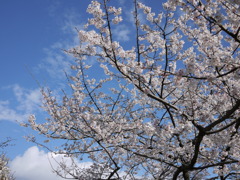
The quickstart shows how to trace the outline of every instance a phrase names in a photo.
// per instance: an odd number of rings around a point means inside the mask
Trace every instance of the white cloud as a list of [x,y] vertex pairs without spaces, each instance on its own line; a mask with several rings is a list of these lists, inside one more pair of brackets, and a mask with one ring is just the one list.
[[[79,161],[75,160],[73,165],[73,161],[69,158],[63,156],[65,155],[55,154],[50,152],[46,152],[42,150],[40,150],[37,146],[33,146],[26,150],[23,155],[15,157],[9,164],[9,166],[16,179],[17,180],[63,180],[63,178],[54,173],[54,170],[58,169],[59,163],[64,162],[65,166],[66,164],[66,169],[71,169],[71,167],[74,166],[74,170],[80,174],[84,174],[84,169],[91,168],[89,167],[93,165],[93,163],[89,161],[80,163]],[[120,171],[118,176],[122,177],[126,176],[126,172]],[[134,176],[137,178],[141,179],[141,178],[140,174],[139,176]],[[125,180],[131,179],[128,175]],[[71,176],[68,175],[67,177],[71,180]]]
[[[51,153],[47,153],[41,150],[40,151],[38,147],[34,146],[25,151],[25,152],[22,156],[18,156],[10,162],[10,168],[14,174],[17,180],[62,180],[62,178],[56,175],[53,171],[52,167],[56,169],[57,165],[56,161],[58,162],[62,161],[63,158],[67,164],[71,164],[71,160],[68,158],[63,157],[63,155],[54,155]],[[78,166],[84,168],[84,167],[88,167],[91,165],[90,161],[85,163],[78,163]]]
[[63,178],[61,178],[56,176],[52,171],[52,169],[48,159],[48,154],[43,151],[41,151],[35,146],[30,148],[21,156],[17,156],[10,164],[10,167],[15,176],[17,180],[59,180]]

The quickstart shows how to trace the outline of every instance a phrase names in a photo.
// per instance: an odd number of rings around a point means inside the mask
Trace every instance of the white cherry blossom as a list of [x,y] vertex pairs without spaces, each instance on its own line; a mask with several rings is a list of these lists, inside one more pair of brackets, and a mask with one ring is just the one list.
[[[49,115],[45,122],[40,125],[34,115],[30,116],[28,126],[44,135],[49,139],[60,139],[66,142],[58,148],[60,153],[80,159],[86,156],[93,161],[93,166],[83,171],[75,166],[69,167],[61,166],[75,179],[186,179],[236,179],[240,178],[240,146],[239,142],[240,124],[240,25],[240,5],[236,1],[214,0],[210,1],[190,0],[169,0],[163,3],[162,12],[153,12],[152,8],[137,1],[133,0],[134,7],[133,20],[134,34],[129,45],[117,41],[117,37],[112,34],[113,27],[121,23],[129,22],[124,16],[126,9],[112,6],[112,0],[92,1],[87,10],[92,16],[86,25],[86,29],[79,31],[80,45],[66,51],[76,58],[76,63],[70,66],[74,74],[69,77],[70,94],[65,92],[61,102],[51,94],[50,90],[43,88],[42,92],[44,100],[43,107]],[[96,59],[100,74],[93,77],[92,72],[96,67],[86,65],[87,60],[92,57]],[[141,12],[147,20],[143,20],[139,17]],[[62,176],[65,174],[57,173]]]

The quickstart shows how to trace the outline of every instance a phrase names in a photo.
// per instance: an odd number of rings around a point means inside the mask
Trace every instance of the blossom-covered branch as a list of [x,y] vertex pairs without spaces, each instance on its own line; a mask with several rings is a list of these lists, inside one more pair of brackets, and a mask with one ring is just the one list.
[[[240,56],[239,52],[240,42],[240,4],[232,0],[167,0],[157,12],[151,7],[135,0],[131,1],[132,9],[132,19],[127,16],[115,1],[107,0],[92,1],[87,10],[92,16],[88,21],[84,29],[79,30],[80,45],[65,51],[77,59],[71,67],[74,75],[68,75],[70,91],[64,91],[61,101],[52,95],[50,90],[42,88],[43,100],[43,107],[49,115],[44,123],[38,123],[34,115],[30,116],[28,126],[42,134],[49,140],[58,139],[65,141],[62,146],[58,147],[59,153],[63,153],[78,162],[87,158],[94,162],[91,167],[83,169],[77,166],[75,162],[72,167],[60,166],[66,174],[56,171],[63,177],[70,177],[78,179],[211,179],[211,177],[226,178],[239,178],[240,168],[239,134],[240,116]],[[117,36],[114,32],[114,28],[128,22],[133,35],[128,43],[117,40]],[[96,62],[93,66],[89,65],[88,58],[93,58]],[[91,73],[97,69],[98,75]]]

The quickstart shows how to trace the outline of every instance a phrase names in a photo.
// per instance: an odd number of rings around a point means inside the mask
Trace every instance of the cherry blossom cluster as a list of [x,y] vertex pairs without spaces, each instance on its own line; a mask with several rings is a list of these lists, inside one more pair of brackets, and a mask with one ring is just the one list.
[[1,154],[0,159],[0,179],[5,180],[12,180],[14,179],[12,175],[11,174],[10,168],[8,166],[8,160],[4,154]]

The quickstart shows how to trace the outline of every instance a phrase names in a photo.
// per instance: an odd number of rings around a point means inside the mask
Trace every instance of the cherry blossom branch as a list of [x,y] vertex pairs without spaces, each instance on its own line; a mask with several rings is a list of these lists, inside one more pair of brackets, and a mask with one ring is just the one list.
[[240,105],[240,100],[237,100],[234,106],[230,109],[225,112],[225,115],[220,118],[212,123],[205,127],[204,130],[205,132],[209,131],[217,125],[221,123],[232,116],[235,111],[239,109]]

